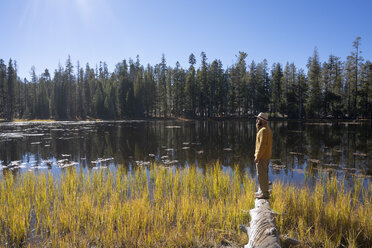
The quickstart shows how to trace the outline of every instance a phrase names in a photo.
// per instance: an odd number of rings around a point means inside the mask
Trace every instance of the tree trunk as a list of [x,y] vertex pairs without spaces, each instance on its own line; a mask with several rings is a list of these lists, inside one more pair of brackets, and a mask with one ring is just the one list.
[[252,218],[250,224],[250,228],[243,225],[239,227],[243,232],[247,233],[249,240],[248,244],[243,247],[246,248],[281,248],[292,247],[296,246],[300,244],[297,240],[290,238],[285,235],[283,236],[279,236],[279,232],[276,228],[275,223],[275,217],[277,214],[271,210],[268,200],[264,199],[255,199],[255,208],[249,211]]
[[249,211],[252,219],[251,218],[250,227],[240,226],[240,229],[248,233],[249,240],[248,244],[243,247],[246,248],[281,248],[281,243],[279,233],[275,226],[275,218],[276,214],[271,209],[268,200],[264,199],[255,199],[255,208]]

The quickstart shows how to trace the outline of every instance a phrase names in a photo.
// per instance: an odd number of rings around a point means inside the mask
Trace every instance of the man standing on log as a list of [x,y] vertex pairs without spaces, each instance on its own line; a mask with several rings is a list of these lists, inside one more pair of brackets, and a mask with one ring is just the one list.
[[268,170],[268,166],[271,158],[272,152],[272,132],[268,125],[268,114],[262,112],[257,116],[256,122],[257,134],[256,139],[255,156],[255,160],[258,180],[259,186],[259,190],[255,193],[255,197],[259,199],[268,199],[270,195],[268,189],[269,189]]

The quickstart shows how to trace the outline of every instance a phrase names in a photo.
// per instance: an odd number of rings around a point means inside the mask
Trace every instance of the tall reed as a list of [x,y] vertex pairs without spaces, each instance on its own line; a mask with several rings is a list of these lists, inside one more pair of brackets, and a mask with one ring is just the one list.
[[[203,170],[193,166],[185,168],[165,168],[154,164],[147,168],[140,167],[128,172],[124,167],[118,167],[115,172],[108,170],[89,171],[85,173],[72,168],[63,171],[59,179],[55,179],[50,172],[36,175],[31,171],[17,176],[6,172],[0,183],[0,244],[4,246],[59,247],[120,247],[199,247],[206,246],[213,247],[228,243],[234,246],[241,246],[247,243],[247,236],[238,230],[239,224],[248,224],[250,220],[248,212],[254,205],[255,180],[248,175],[240,173],[237,167],[231,170],[223,170],[220,164],[216,163]],[[348,190],[334,177],[320,179],[314,189],[304,186],[285,185],[279,181],[274,183],[270,201],[272,207],[278,214],[277,225],[281,233],[299,239],[304,247],[368,247],[372,242],[372,186],[362,187],[362,178],[355,178],[355,190]]]

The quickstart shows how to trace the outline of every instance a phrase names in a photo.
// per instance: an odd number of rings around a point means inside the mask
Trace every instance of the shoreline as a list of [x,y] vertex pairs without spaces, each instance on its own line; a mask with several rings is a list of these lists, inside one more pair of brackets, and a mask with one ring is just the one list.
[[[8,121],[4,119],[0,119],[0,123],[13,122],[13,123],[22,122],[27,122],[34,123],[43,122],[41,123],[47,122],[70,121],[98,121],[96,122],[103,121],[120,121],[133,120],[156,121],[167,121],[171,120],[180,121],[232,121],[255,120],[255,117],[202,117],[198,118],[176,117],[148,117],[144,118],[136,118],[114,119],[98,119],[94,118],[78,119],[15,119],[11,121]],[[272,117],[269,121],[272,122],[283,121],[296,122],[300,122],[306,124],[331,123],[339,123],[358,124],[362,122],[368,122],[372,121],[372,119],[331,119],[327,118],[303,119],[302,120],[296,119],[276,117]]]

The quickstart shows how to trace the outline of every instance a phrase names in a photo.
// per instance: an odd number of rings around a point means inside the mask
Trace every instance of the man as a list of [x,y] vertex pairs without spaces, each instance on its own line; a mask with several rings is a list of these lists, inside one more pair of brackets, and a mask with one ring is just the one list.
[[256,163],[257,174],[259,186],[259,190],[255,193],[255,197],[259,199],[268,199],[270,195],[268,190],[269,188],[268,171],[268,167],[272,153],[272,132],[268,125],[268,114],[262,112],[257,116],[256,122],[257,134],[256,139],[255,158],[254,162]]

